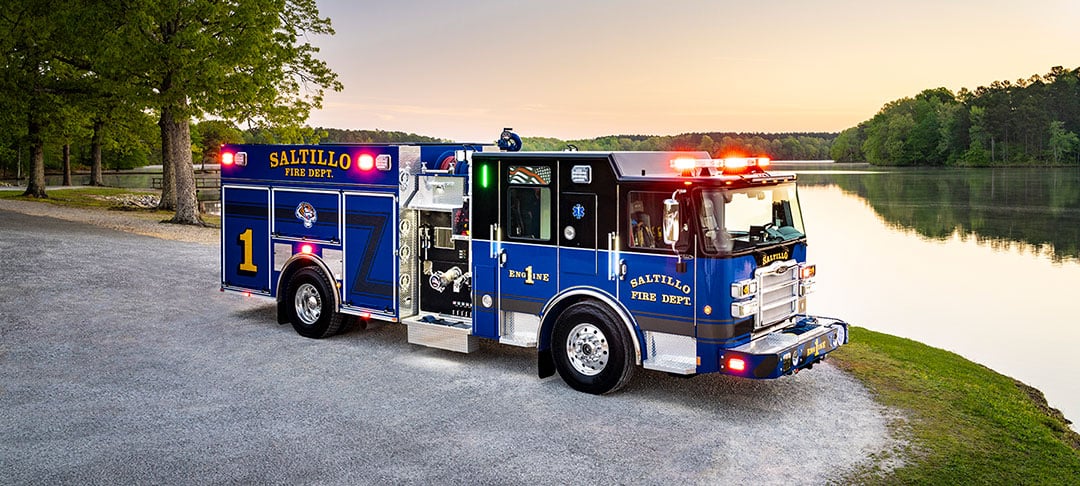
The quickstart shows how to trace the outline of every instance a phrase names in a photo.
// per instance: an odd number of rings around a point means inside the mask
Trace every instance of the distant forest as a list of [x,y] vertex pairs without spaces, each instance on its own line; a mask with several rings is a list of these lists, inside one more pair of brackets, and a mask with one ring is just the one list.
[[[918,94],[887,103],[874,117],[840,133],[760,133],[716,132],[662,136],[640,135],[616,135],[574,140],[523,136],[523,149],[537,151],[564,150],[572,146],[580,150],[697,150],[709,152],[713,157],[765,155],[776,160],[816,160],[833,159],[839,162],[868,162],[879,165],[961,166],[1020,165],[1038,166],[1080,164],[1080,67],[1070,70],[1056,66],[1048,73],[1014,81],[999,81],[971,90],[964,88],[955,94],[946,88],[927,89]],[[352,143],[441,142],[448,140],[407,132],[376,130],[350,130],[296,126],[242,129],[227,120],[205,120],[191,125],[194,163],[213,163],[222,143]],[[106,169],[130,168],[160,162],[160,142],[153,113],[135,111],[103,140],[102,149]],[[70,145],[72,162],[77,166],[90,166],[92,134],[82,130],[65,138],[57,136],[49,139],[44,148],[45,165],[50,172],[61,170],[64,145]],[[9,178],[25,172],[29,154],[23,134],[16,125],[0,133],[0,178]]]
[[831,145],[831,158],[843,162],[864,161],[879,165],[977,166],[1002,165],[1059,165],[1080,163],[1080,67],[1070,70],[1055,66],[1049,73],[1015,81],[999,81],[971,90],[964,88],[955,94],[945,88],[927,89],[912,98],[904,98],[888,103],[872,118],[842,132]]
[[753,133],[711,132],[707,133],[689,133],[671,136],[618,135],[589,139],[565,141],[553,138],[523,137],[523,150],[565,150],[571,145],[579,150],[622,150],[641,151],[664,150],[696,150],[708,152],[714,157],[743,156],[768,156],[777,160],[818,160],[830,158],[830,147],[837,134],[833,133]]
[[[705,151],[716,157],[738,155],[747,156],[762,155],[785,160],[805,160],[828,159],[832,140],[838,135],[834,133],[782,133],[778,134],[754,133],[714,132],[710,133],[690,133],[671,136],[617,135],[567,141],[554,138],[523,136],[523,150],[534,151],[562,151],[572,147],[584,151],[617,151],[690,150]],[[316,132],[322,135],[325,142],[344,143],[431,142],[439,142],[444,140],[411,133],[374,130],[342,130],[317,127]]]

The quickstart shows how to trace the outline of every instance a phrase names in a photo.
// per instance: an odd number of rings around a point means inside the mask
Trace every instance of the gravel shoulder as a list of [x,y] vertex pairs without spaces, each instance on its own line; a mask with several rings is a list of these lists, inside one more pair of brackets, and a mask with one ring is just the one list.
[[220,243],[220,232],[218,228],[201,227],[163,223],[160,215],[137,211],[109,210],[70,207],[41,202],[0,199],[0,209],[35,216],[42,216],[86,223],[125,232],[171,240],[215,245]]
[[128,213],[80,210],[44,204],[0,200],[0,411],[0,470],[10,484],[244,483],[345,484],[384,482],[454,484],[676,483],[823,484],[843,481],[851,471],[879,464],[904,445],[889,432],[897,414],[875,402],[867,390],[849,375],[826,363],[792,377],[765,382],[710,375],[684,379],[641,369],[621,392],[602,398],[575,392],[557,378],[537,379],[534,351],[485,343],[477,353],[465,355],[407,344],[404,325],[385,324],[323,340],[305,339],[275,322],[273,302],[219,292],[217,231],[133,220]]

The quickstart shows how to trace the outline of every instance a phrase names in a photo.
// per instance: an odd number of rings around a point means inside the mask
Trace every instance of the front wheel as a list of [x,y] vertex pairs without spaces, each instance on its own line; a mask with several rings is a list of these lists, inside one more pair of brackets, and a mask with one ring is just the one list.
[[576,390],[597,395],[616,391],[628,382],[633,372],[632,341],[627,332],[603,306],[592,302],[582,302],[570,306],[559,318],[555,326],[552,344],[554,361],[560,375],[566,383]]
[[338,332],[344,320],[344,316],[336,311],[331,283],[321,272],[311,267],[307,267],[297,271],[290,281],[284,303],[288,308],[290,320],[297,333],[303,336],[311,338],[322,338],[330,336]]

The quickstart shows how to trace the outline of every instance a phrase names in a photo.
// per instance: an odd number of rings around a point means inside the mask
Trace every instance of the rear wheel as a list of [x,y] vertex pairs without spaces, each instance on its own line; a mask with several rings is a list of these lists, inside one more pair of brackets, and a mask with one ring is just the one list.
[[556,323],[553,336],[552,349],[556,368],[565,382],[578,391],[594,394],[603,394],[615,391],[629,381],[634,367],[631,338],[625,330],[605,307],[592,302],[582,302],[573,305],[563,312]]
[[340,330],[344,321],[344,316],[336,311],[332,284],[323,273],[312,267],[308,267],[299,270],[294,274],[290,281],[284,303],[289,309],[290,321],[298,334],[311,338],[324,338],[335,334]]

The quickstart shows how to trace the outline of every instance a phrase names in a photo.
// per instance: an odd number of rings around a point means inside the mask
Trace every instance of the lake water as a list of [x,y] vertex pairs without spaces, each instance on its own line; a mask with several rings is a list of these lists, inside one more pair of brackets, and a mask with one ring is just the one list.
[[877,168],[800,172],[800,193],[809,239],[808,259],[818,265],[817,288],[809,300],[809,311],[820,315],[840,317],[856,325],[912,339],[956,353],[1043,390],[1051,406],[1062,410],[1068,419],[1080,423],[1080,380],[1072,370],[1080,354],[1080,169],[978,169],[902,170]]

